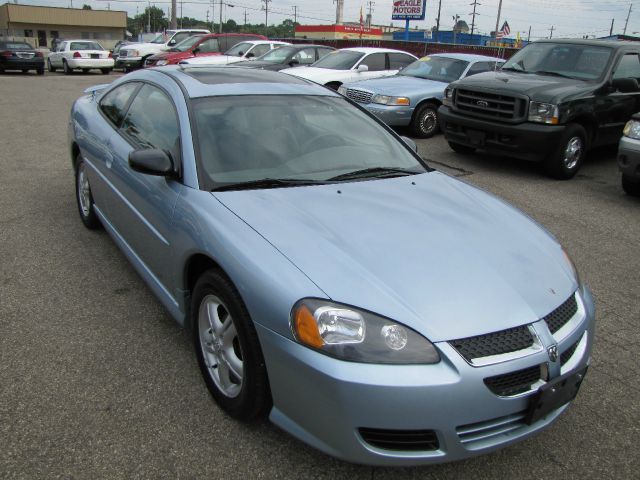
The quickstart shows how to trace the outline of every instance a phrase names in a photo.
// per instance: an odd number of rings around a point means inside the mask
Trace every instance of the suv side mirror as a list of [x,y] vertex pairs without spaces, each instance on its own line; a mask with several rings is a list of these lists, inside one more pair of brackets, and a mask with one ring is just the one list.
[[174,174],[174,167],[173,162],[170,157],[165,151],[157,149],[143,149],[130,152],[128,161],[131,168],[135,171],[145,174],[159,176],[170,176]]
[[369,69],[367,65],[361,64],[359,66],[358,64],[357,71],[360,72],[367,72]]
[[619,91],[625,93],[638,92],[639,86],[638,81],[633,78],[620,78],[616,79],[612,79],[611,86],[614,91]]

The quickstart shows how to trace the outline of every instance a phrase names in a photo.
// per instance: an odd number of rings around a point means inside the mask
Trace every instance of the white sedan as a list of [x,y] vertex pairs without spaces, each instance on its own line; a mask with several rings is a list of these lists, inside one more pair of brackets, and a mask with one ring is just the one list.
[[347,48],[335,51],[325,56],[310,66],[284,69],[280,72],[310,80],[337,90],[343,83],[352,82],[393,75],[401,69],[417,60],[417,57],[406,52],[392,49],[360,47],[358,48]]
[[246,41],[236,44],[223,55],[199,56],[187,59],[180,62],[180,64],[219,65],[224,65],[253,59],[261,56],[272,50],[291,43],[265,40],[257,40],[255,41]]
[[86,40],[68,40],[60,43],[57,49],[49,54],[47,60],[47,64],[49,72],[54,72],[59,68],[63,69],[65,74],[70,74],[76,69],[80,69],[84,72],[94,69],[100,69],[103,74],[109,74],[114,67],[114,60],[110,51],[104,49],[98,42]]

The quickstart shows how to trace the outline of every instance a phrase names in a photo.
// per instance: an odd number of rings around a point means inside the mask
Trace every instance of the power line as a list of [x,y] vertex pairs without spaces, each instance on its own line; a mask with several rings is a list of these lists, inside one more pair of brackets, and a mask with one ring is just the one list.
[[268,27],[268,19],[269,3],[273,0],[262,0],[260,1],[266,5],[264,5],[265,17],[265,28]]

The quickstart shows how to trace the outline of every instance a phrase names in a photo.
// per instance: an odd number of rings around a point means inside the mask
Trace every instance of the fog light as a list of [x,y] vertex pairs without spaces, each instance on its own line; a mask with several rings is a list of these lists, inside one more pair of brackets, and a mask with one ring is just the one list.
[[406,329],[398,325],[389,325],[382,327],[381,334],[387,346],[393,350],[402,350],[407,344],[408,338]]

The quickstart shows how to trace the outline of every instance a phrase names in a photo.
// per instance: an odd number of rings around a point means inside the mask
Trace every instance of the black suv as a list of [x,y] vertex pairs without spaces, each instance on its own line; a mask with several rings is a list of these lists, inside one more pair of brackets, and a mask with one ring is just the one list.
[[543,40],[529,44],[505,63],[500,71],[478,74],[453,83],[445,91],[444,105],[440,107],[438,114],[444,134],[452,149],[461,153],[471,153],[478,149],[522,159],[543,162],[547,173],[553,177],[563,179],[572,178],[580,167],[589,148],[617,143],[627,120],[640,109],[640,43],[569,39],[565,40]]

